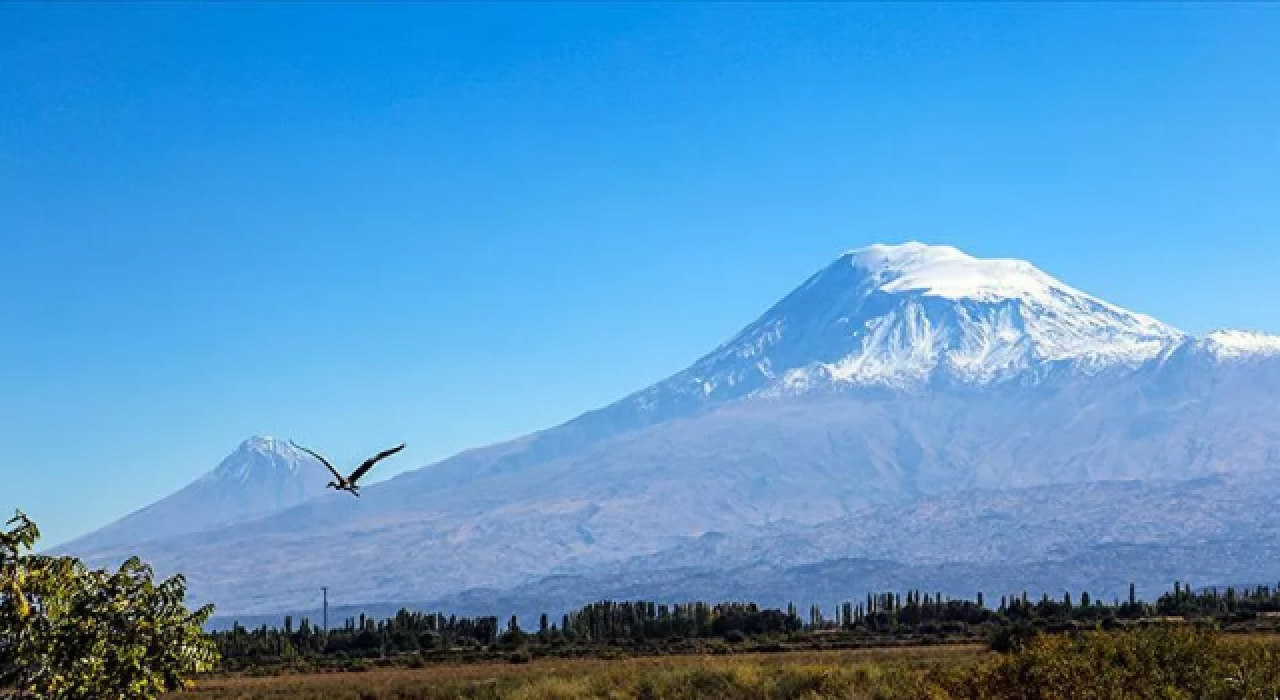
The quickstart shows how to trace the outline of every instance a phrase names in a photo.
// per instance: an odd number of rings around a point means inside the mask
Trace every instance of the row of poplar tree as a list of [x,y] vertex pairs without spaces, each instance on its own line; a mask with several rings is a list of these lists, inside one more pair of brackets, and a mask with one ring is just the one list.
[[1132,585],[1127,600],[1104,601],[1082,593],[1075,600],[1069,592],[1058,598],[1029,599],[1026,593],[1002,596],[997,606],[990,607],[981,593],[973,601],[920,592],[868,594],[863,601],[837,603],[829,617],[818,605],[811,606],[804,618],[793,604],[785,610],[765,608],[753,603],[662,603],[646,601],[597,602],[553,620],[544,615],[527,630],[514,615],[503,623],[496,617],[466,617],[402,610],[392,618],[377,620],[359,615],[326,632],[304,618],[296,625],[287,617],[282,627],[247,629],[239,625],[211,635],[225,659],[244,660],[339,654],[367,656],[462,648],[493,647],[513,648],[531,644],[588,645],[661,640],[758,638],[819,631],[843,631],[899,636],[946,633],[975,634],[984,628],[1023,623],[1094,622],[1109,619],[1139,619],[1157,616],[1242,617],[1280,611],[1280,586],[1197,591],[1178,582],[1172,591],[1161,596],[1152,604],[1138,600]]

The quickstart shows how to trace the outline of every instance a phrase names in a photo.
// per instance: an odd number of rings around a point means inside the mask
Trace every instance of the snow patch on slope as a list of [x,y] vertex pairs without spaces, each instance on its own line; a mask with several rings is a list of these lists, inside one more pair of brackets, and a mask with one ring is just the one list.
[[1226,360],[1253,357],[1263,357],[1280,356],[1280,336],[1254,332],[1233,330],[1221,330],[1209,333],[1203,340],[1203,347],[1216,358]]

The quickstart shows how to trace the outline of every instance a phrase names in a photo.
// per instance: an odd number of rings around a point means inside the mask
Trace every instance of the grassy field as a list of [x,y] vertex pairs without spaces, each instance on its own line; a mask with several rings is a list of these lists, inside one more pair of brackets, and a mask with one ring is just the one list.
[[473,698],[526,700],[564,698],[804,698],[913,698],[922,669],[971,664],[989,654],[981,644],[939,647],[705,656],[678,656],[607,661],[601,660],[542,661],[525,664],[495,663],[434,665],[419,669],[372,669],[367,671],[253,678],[248,677],[201,680],[193,690],[176,697],[205,700],[263,699],[268,700],[399,700]]
[[1108,700],[1273,700],[1280,695],[1280,647],[1270,635],[1229,635],[1185,624],[1135,629],[1034,636],[1016,644],[1011,653],[996,654],[979,645],[962,645],[725,655],[688,655],[623,659],[544,660],[527,663],[434,664],[418,669],[383,668],[308,675],[206,679],[179,697],[206,700],[264,699],[269,700],[556,700],[576,698],[619,700]]

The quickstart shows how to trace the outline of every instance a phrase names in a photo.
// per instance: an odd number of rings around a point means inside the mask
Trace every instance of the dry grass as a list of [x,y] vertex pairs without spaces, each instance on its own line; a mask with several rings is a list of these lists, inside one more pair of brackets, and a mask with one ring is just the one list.
[[613,660],[540,661],[521,665],[502,663],[437,665],[419,669],[376,669],[363,672],[204,680],[182,697],[192,700],[328,700],[450,700],[458,698],[529,700],[551,700],[561,698],[814,698],[834,697],[865,698],[909,698],[916,668],[971,663],[987,654],[981,645],[716,656],[677,656]]
[[321,700],[567,700],[573,698],[620,700],[1163,700],[1178,698],[1202,700],[1270,700],[1280,696],[1280,648],[1272,635],[1227,635],[1179,624],[1117,631],[1034,637],[1009,654],[995,655],[976,645],[757,654],[653,657],[619,660],[544,661],[525,664],[438,665],[418,670],[381,670],[320,675],[209,680],[186,697],[208,700]]

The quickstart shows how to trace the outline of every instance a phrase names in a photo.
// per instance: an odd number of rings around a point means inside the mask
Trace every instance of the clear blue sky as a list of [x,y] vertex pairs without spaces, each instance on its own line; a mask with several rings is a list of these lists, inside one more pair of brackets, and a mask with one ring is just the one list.
[[186,484],[253,432],[291,436],[349,460],[403,439],[410,447],[384,474],[562,421],[675,372],[724,339],[841,251],[876,241],[949,242],[978,255],[1024,257],[1075,286],[1195,332],[1227,325],[1280,332],[1280,7],[1272,5],[694,6],[190,5],[0,5],[0,510],[23,507],[45,527],[48,545],[101,524]]

